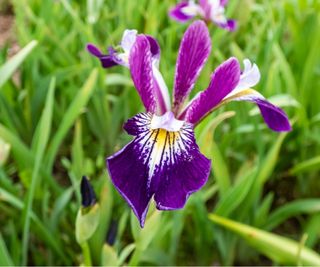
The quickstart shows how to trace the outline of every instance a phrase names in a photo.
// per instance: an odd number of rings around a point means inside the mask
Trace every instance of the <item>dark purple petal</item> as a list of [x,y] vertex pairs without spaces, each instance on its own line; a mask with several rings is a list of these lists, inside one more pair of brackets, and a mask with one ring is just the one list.
[[279,132],[286,131],[291,131],[291,126],[287,116],[285,112],[281,109],[280,108],[275,106],[269,102],[265,100],[260,99],[256,99],[254,102],[257,104],[260,110],[265,122],[268,126],[270,128],[275,131]]
[[145,107],[148,112],[154,113],[156,110],[156,102],[154,90],[154,84],[152,66],[152,57],[150,49],[150,45],[148,39],[143,35],[138,35],[135,43],[131,49],[129,59],[129,63],[131,75],[135,86]]
[[271,129],[278,132],[289,131],[292,129],[290,123],[286,114],[282,109],[272,104],[266,100],[262,98],[258,97],[242,97],[241,100],[246,100],[257,104],[259,108],[263,118],[265,122],[268,126]]
[[190,194],[200,189],[207,181],[210,171],[211,161],[201,154],[195,140],[192,125],[187,123],[183,124],[179,131],[172,132],[161,128],[151,129],[151,123],[153,118],[151,114],[145,113],[140,113],[128,121],[124,127],[129,134],[135,135],[135,139],[119,152],[107,159],[107,166],[113,183],[119,192],[131,207],[138,218],[142,227],[143,227],[150,199],[154,196],[158,209],[163,209],[168,210],[182,208]]
[[160,51],[161,53],[160,47],[157,40],[151,36],[149,35],[145,35],[149,42],[151,52],[152,56],[152,58],[154,58],[159,59],[160,57]]
[[112,181],[117,190],[128,203],[139,220],[141,227],[143,227],[148,208],[149,202],[152,196],[148,186],[148,166],[144,164],[143,155],[141,155],[142,148],[139,143],[134,140],[117,153],[107,159],[107,166]]
[[111,48],[109,48],[109,53],[111,54],[102,54],[100,50],[95,46],[92,44],[88,44],[87,47],[88,52],[99,59],[103,68],[108,68],[121,64],[117,58],[116,58],[114,50]]
[[198,77],[210,53],[211,49],[211,42],[209,34],[207,27],[203,21],[196,21],[190,25],[185,33],[181,42],[176,66],[175,78],[174,91],[174,96],[173,111],[177,115],[181,107],[181,106],[192,89],[196,80]]
[[239,82],[240,76],[240,66],[238,60],[235,58],[230,58],[218,67],[213,74],[209,86],[206,90],[202,92],[193,100],[191,102],[178,118],[182,119],[194,124],[198,123],[216,107],[222,100],[226,96],[236,87]]
[[168,155],[165,154],[164,159],[156,170],[155,172],[154,179],[158,181],[158,187],[154,197],[157,204],[157,208],[161,210],[171,210],[183,208],[189,196],[200,189],[206,182],[210,173],[211,161],[201,154],[194,138],[193,127],[185,125],[177,135],[172,132],[166,132],[166,147],[162,151],[169,151]]
[[184,1],[178,4],[173,8],[169,11],[169,16],[174,19],[180,22],[185,22],[193,18],[193,16],[188,15],[183,12],[182,10],[183,8],[188,6],[188,2],[186,1]]
[[219,23],[215,22],[218,26],[229,31],[231,31],[231,32],[236,30],[237,28],[237,22],[234,20],[227,20],[227,22],[225,23]]

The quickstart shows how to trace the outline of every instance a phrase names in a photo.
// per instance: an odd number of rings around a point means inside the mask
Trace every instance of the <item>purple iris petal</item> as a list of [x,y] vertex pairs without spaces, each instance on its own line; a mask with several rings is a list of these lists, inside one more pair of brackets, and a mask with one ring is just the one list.
[[188,6],[188,1],[184,1],[178,4],[173,8],[169,11],[169,16],[174,19],[181,22],[185,22],[193,18],[193,16],[188,15],[184,13],[182,9]]
[[158,59],[160,58],[160,47],[157,40],[151,36],[149,35],[145,35],[149,42],[151,53],[153,58]]
[[203,11],[203,15],[205,20],[208,21],[210,20],[211,10],[211,4],[207,1],[209,0],[199,0],[199,3]]
[[199,122],[207,115],[211,112],[213,108],[217,106],[222,100],[226,96],[236,87],[239,82],[240,76],[240,66],[238,60],[235,58],[230,58],[218,67],[213,74],[209,86],[206,90],[202,92],[196,97],[179,117],[179,119],[183,119],[191,123],[196,124]]
[[[190,194],[200,189],[206,182],[210,173],[211,161],[201,154],[195,140],[193,130],[191,127],[188,129],[184,129],[185,133],[185,140],[180,134],[180,138],[184,141],[185,146],[185,152],[180,154],[173,154],[171,158],[164,162],[162,167],[156,174],[158,177],[159,185],[155,194],[154,198],[157,204],[157,208],[161,210],[171,210],[183,208]],[[168,143],[172,142],[169,138]]]
[[224,6],[228,4],[228,0],[220,0],[220,5],[224,7]]
[[257,95],[251,94],[253,95],[242,96],[233,100],[240,101],[249,101],[257,104],[260,110],[262,116],[265,122],[268,126],[271,129],[278,132],[287,131],[291,131],[291,127],[290,123],[286,114],[283,110],[267,101],[260,95],[261,94]]
[[180,47],[176,67],[174,90],[174,96],[173,111],[177,114],[187,96],[188,96],[193,87],[195,82],[199,75],[210,53],[211,49],[211,42],[208,30],[204,22],[202,21],[194,21],[188,28],[184,35]]
[[100,50],[95,46],[92,44],[88,44],[87,46],[87,50],[94,56],[100,59],[101,64],[103,68],[108,68],[121,64],[117,58],[116,59],[116,55],[114,49],[110,47],[108,50],[109,50],[109,54],[102,54]]
[[270,128],[275,131],[279,132],[284,131],[291,131],[291,127],[290,123],[286,114],[283,110],[278,107],[275,106],[269,102],[265,100],[261,99],[257,99],[253,101],[258,105],[265,122],[268,126]]
[[190,194],[200,189],[207,181],[210,171],[211,162],[204,156],[200,152],[194,137],[193,128],[191,124],[185,123],[179,131],[171,132],[161,128],[155,129],[151,128],[152,115],[148,113],[140,113],[128,121],[124,127],[129,134],[135,135],[135,139],[120,151],[107,159],[107,165],[112,181],[117,189],[131,207],[138,218],[142,227],[144,223],[150,199],[154,196],[157,204],[157,208],[166,210],[182,208]]
[[218,26],[229,31],[231,31],[231,32],[236,30],[237,28],[237,22],[234,20],[227,20],[227,22],[225,23],[221,23],[215,22]]
[[148,208],[149,202],[153,194],[149,191],[148,184],[148,168],[142,159],[142,155],[140,154],[143,148],[137,141],[132,141],[120,151],[107,159],[107,166],[112,182],[121,195],[128,203],[139,220],[141,227],[143,227]]
[[154,85],[152,67],[152,60],[149,42],[147,38],[142,35],[138,35],[135,43],[131,49],[129,60],[129,65],[132,79],[136,88],[147,111],[154,113],[156,110],[156,102],[154,92]]

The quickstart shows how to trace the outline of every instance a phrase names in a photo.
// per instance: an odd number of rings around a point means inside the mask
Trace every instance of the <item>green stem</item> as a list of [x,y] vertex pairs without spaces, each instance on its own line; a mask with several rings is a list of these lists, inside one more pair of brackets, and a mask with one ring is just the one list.
[[84,265],[87,266],[92,266],[92,262],[91,258],[90,249],[88,243],[89,242],[85,242],[81,244],[82,251],[83,253],[84,261]]

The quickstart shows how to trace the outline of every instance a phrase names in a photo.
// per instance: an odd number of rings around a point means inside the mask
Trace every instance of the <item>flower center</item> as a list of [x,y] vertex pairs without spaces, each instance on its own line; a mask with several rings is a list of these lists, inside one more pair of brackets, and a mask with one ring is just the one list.
[[170,110],[163,115],[161,116],[153,115],[153,116],[151,120],[151,129],[163,129],[170,132],[175,132],[180,130],[184,123],[184,121],[179,120],[175,118],[173,113]]

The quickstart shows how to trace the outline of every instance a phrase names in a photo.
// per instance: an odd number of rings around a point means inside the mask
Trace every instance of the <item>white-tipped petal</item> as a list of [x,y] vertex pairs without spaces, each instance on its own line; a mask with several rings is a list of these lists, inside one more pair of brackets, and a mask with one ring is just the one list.
[[189,1],[187,6],[186,6],[182,8],[181,7],[181,12],[188,16],[193,16],[191,17],[198,15],[200,15],[202,11],[199,5],[195,4],[195,2],[193,1]]
[[130,30],[126,29],[123,34],[122,41],[121,39],[121,44],[120,44],[125,53],[129,54],[130,51],[136,39],[138,32],[137,30]]
[[243,60],[244,65],[244,69],[241,75],[240,74],[240,79],[238,84],[234,90],[228,95],[223,99],[225,99],[229,98],[237,94],[241,93],[241,92],[250,88],[256,85],[260,80],[260,73],[259,69],[256,64],[252,64],[250,60],[248,59]]

